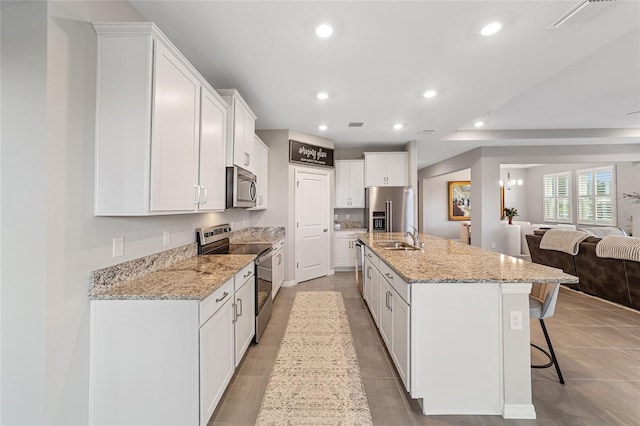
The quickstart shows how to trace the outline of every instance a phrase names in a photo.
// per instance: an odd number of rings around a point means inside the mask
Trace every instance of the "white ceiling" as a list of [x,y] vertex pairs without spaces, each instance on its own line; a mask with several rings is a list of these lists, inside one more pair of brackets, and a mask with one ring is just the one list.
[[[237,88],[258,116],[257,129],[289,129],[333,138],[337,149],[399,145],[415,139],[418,144],[419,169],[481,145],[559,145],[563,144],[640,143],[640,113],[626,115],[640,109],[640,1],[620,1],[590,22],[576,27],[546,29],[551,23],[575,5],[577,1],[335,1],[257,1],[146,1],[131,2],[148,21],[155,22],[215,88]],[[480,26],[495,20],[503,22],[503,30],[491,37],[479,36]],[[331,23],[335,33],[330,39],[319,39],[313,32],[319,23]],[[481,131],[475,130],[472,123],[482,117],[488,122]],[[436,98],[426,99],[421,94],[430,87],[438,91]],[[331,98],[318,102],[315,93],[326,90]],[[363,128],[347,128],[349,121],[364,121]],[[433,134],[418,136],[421,129],[437,129]],[[397,132],[391,126],[398,121],[406,126]],[[320,123],[329,126],[326,131],[317,130]]]

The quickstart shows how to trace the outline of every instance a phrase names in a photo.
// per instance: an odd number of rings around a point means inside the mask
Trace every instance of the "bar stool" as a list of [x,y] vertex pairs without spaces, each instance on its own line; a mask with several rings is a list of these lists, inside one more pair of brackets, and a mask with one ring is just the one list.
[[557,283],[534,283],[529,298],[530,314],[530,318],[538,318],[545,337],[549,352],[539,346],[531,343],[532,346],[545,354],[550,361],[548,363],[540,365],[531,365],[532,368],[548,368],[554,365],[561,384],[565,384],[555,353],[552,346],[551,341],[544,322],[544,319],[552,316],[554,312],[560,285]]

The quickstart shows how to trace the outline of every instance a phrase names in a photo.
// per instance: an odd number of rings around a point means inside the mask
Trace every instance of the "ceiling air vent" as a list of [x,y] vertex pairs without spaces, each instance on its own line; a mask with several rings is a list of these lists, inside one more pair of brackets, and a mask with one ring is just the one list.
[[549,29],[564,27],[576,27],[587,23],[606,12],[618,4],[618,0],[582,0],[575,5],[568,11],[546,28]]
[[433,129],[423,129],[418,132],[418,134],[419,136],[424,135],[426,135],[434,133],[437,130]]
[[363,127],[364,123],[362,122],[349,122],[348,125],[348,127]]

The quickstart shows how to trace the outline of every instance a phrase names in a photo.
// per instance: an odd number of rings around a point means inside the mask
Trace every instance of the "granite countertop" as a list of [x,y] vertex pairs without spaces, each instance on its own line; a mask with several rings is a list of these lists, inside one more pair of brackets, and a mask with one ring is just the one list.
[[366,233],[357,235],[358,238],[406,281],[412,283],[481,283],[485,282],[524,283],[539,283],[543,282],[564,283],[577,283],[579,278],[562,272],[561,270],[529,262],[506,255],[489,251],[447,239],[420,234],[419,241],[424,243],[423,250],[388,250],[378,246],[375,242],[388,241],[411,241],[404,233]]
[[233,244],[267,243],[273,244],[285,238],[285,227],[251,227],[233,231],[230,236],[230,243]]
[[140,278],[111,287],[96,289],[89,295],[90,299],[99,300],[203,300],[224,284],[243,268],[254,261],[256,255],[215,255],[197,256],[158,270]]

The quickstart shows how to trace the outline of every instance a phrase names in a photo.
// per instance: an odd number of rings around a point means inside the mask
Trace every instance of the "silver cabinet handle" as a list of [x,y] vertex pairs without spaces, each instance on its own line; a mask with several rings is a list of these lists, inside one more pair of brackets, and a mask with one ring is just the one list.
[[194,204],[199,204],[200,197],[200,193],[201,187],[198,185],[194,185]]
[[326,228],[322,230],[324,231],[322,232],[326,232],[324,233],[328,232],[328,228]]
[[240,308],[240,312],[237,315],[237,317],[239,317],[243,315],[243,306],[242,299],[238,299],[239,304]]
[[389,310],[392,311],[393,311],[392,300],[392,298],[393,296],[391,292],[389,292]]
[[222,296],[221,297],[216,299],[216,300],[214,301],[219,302],[223,300],[228,296],[229,296],[229,293],[228,292],[224,292]]
[[235,303],[232,305],[233,309],[233,321],[231,322],[236,323],[237,321],[238,316],[237,311],[237,304]]
[[202,204],[206,204],[208,199],[208,192],[206,187],[204,186],[202,186],[203,198],[201,202]]
[[385,276],[390,279],[393,279],[393,275],[392,277],[389,273],[385,273]]
[[244,274],[243,278],[245,278],[249,277],[252,273],[253,272],[249,270],[246,274]]
[[367,266],[367,278],[370,279],[371,279],[371,273],[370,275],[371,269],[371,267],[369,266]]
[[278,257],[278,265],[281,265],[282,263],[282,256],[279,252]]

